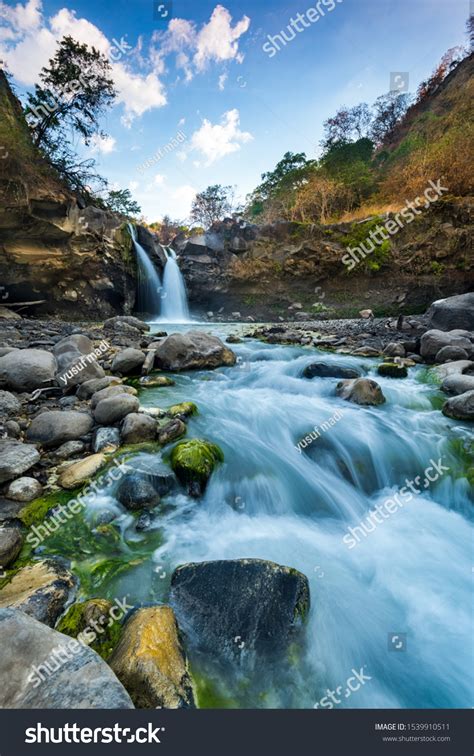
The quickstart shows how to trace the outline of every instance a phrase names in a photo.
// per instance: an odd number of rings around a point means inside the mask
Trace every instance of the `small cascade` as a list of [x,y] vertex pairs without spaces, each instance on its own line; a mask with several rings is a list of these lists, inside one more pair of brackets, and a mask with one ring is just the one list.
[[167,259],[164,271],[162,288],[161,293],[161,320],[174,323],[189,322],[189,309],[184,279],[178,265],[176,253],[172,248],[162,247]]
[[158,273],[145,250],[137,240],[136,228],[131,224],[128,225],[133,242],[137,257],[138,265],[138,286],[136,310],[140,313],[158,317],[160,312],[160,301],[161,283]]

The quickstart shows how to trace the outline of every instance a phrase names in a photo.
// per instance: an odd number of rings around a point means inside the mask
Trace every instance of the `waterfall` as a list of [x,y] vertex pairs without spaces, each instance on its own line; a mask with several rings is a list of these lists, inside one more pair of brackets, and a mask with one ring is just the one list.
[[170,248],[163,247],[167,260],[164,271],[161,295],[161,320],[174,323],[189,322],[189,311],[185,283],[178,264],[175,251]]
[[153,316],[158,316],[160,312],[160,298],[161,284],[159,276],[147,253],[137,240],[136,229],[131,223],[128,226],[136,253],[138,264],[138,276],[137,311],[144,314],[149,314]]

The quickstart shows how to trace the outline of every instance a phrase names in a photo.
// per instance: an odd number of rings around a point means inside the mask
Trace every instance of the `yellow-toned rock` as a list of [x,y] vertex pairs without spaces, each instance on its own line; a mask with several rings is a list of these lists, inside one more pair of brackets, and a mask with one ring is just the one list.
[[182,708],[195,707],[191,681],[187,668],[187,661],[180,642],[178,628],[173,610],[168,605],[139,609],[126,623],[121,638],[108,663],[127,690],[137,708]]
[[106,462],[106,458],[104,454],[98,453],[70,465],[60,475],[58,482],[61,487],[67,489],[72,489],[89,480]]
[[36,562],[21,569],[0,591],[0,609],[9,607],[18,609],[53,628],[58,617],[63,611],[66,604],[71,598],[76,582],[74,576],[60,563],[52,559]]

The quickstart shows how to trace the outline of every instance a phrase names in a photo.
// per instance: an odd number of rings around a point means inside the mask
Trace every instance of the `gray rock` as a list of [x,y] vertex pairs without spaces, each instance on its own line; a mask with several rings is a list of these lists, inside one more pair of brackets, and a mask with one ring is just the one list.
[[171,371],[177,371],[197,369],[209,369],[221,366],[233,366],[236,362],[236,356],[219,338],[197,331],[187,331],[189,332],[171,334],[156,346],[156,366],[161,369]]
[[157,437],[158,442],[163,446],[179,438],[185,434],[187,430],[186,424],[178,418],[174,419],[158,428]]
[[457,396],[469,391],[474,390],[474,375],[454,374],[456,375],[451,375],[445,378],[440,389],[448,394],[451,394]]
[[72,597],[76,584],[76,579],[65,567],[56,560],[50,559],[42,561],[37,561],[21,569],[13,576],[12,580],[0,589],[0,608],[16,608],[40,621],[53,627],[65,606]]
[[121,439],[124,444],[133,444],[155,440],[157,431],[157,425],[156,420],[146,414],[131,413],[124,418],[121,428]]
[[121,395],[126,394],[136,395],[137,391],[133,387],[122,385],[113,385],[104,388],[94,393],[91,398],[91,408],[94,409],[98,403],[113,396],[117,396]]
[[132,348],[128,348],[119,352],[115,357],[112,363],[112,369],[113,371],[123,375],[127,375],[139,373],[145,360],[146,356],[144,352],[140,350]]
[[144,333],[150,330],[150,326],[137,318],[132,316],[118,316],[107,319],[104,323],[104,329],[119,331],[123,329],[124,326],[130,326]]
[[6,709],[134,709],[130,697],[111,669],[92,649],[72,638],[56,631],[15,609],[1,609],[0,614],[0,647],[9,649],[9,654],[2,654],[0,662],[0,706]]
[[459,346],[454,346],[450,345],[441,348],[437,353],[435,358],[435,362],[440,364],[445,363],[450,361],[463,360],[468,359],[469,355],[467,351]]
[[118,385],[122,383],[121,377],[113,376],[104,376],[103,378],[99,378],[86,381],[80,385],[77,391],[77,397],[80,399],[88,399],[98,392],[112,385]]
[[87,413],[75,411],[65,411],[54,410],[43,412],[34,418],[27,432],[27,436],[28,440],[41,445],[47,448],[61,445],[65,442],[79,439],[91,430],[93,423],[92,417]]
[[399,356],[400,357],[406,357],[406,352],[405,348],[402,343],[396,342],[391,342],[384,348],[383,352],[385,355],[393,357]]
[[445,346],[458,347],[469,352],[472,347],[470,340],[464,336],[438,330],[427,330],[422,336],[420,342],[420,355],[431,362],[435,359],[439,351]]
[[469,390],[469,391],[454,397],[446,401],[442,409],[443,414],[454,419],[474,421],[474,390]]
[[92,448],[95,453],[99,452],[103,450],[111,451],[120,447],[121,444],[120,433],[119,429],[114,427],[99,427],[94,433],[92,441]]
[[4,526],[0,526],[0,568],[8,567],[17,557],[21,550],[23,542],[23,537],[20,529],[16,527]]
[[36,448],[32,445],[22,443],[16,440],[8,439],[0,439],[0,484],[18,477],[27,470],[29,469],[39,461],[40,455]]
[[5,423],[5,427],[8,437],[16,439],[19,439],[21,435],[21,429],[19,423],[13,420],[9,420]]
[[7,498],[21,502],[28,502],[40,496],[43,490],[41,484],[35,478],[29,477],[21,477],[11,482],[6,493]]
[[87,336],[80,334],[74,334],[64,338],[55,344],[53,351],[56,357],[61,354],[68,352],[77,352],[81,354],[86,355],[93,351],[93,343]]
[[454,329],[464,329],[470,331],[474,331],[474,292],[454,296],[434,302],[427,312],[428,320],[430,327],[444,331],[448,331]]
[[45,350],[35,349],[21,349],[10,353],[0,358],[0,385],[21,392],[25,392],[54,385],[57,364],[53,355]]
[[128,394],[122,394],[104,399],[98,403],[94,410],[94,417],[97,423],[104,425],[111,425],[121,420],[127,415],[137,411],[139,407],[139,402],[137,398]]
[[[257,659],[286,653],[296,631],[306,617],[310,602],[309,584],[306,576],[294,569],[259,559],[237,559],[186,564],[176,569],[171,578],[171,605],[175,610],[180,628],[185,632],[190,643],[216,657],[242,661],[242,656],[256,652]],[[236,640],[237,635],[244,644],[244,653]]]
[[386,401],[380,386],[376,381],[364,378],[360,378],[355,380],[344,380],[338,383],[336,387],[336,394],[346,400],[364,406],[375,406],[383,404]]
[[333,363],[328,363],[321,362],[317,363],[313,363],[305,367],[303,371],[303,377],[311,379],[315,377],[325,377],[349,379],[359,378],[361,375],[360,371],[351,368],[347,368]]
[[21,409],[21,403],[15,395],[7,391],[0,390],[0,416],[6,416],[18,413]]
[[77,454],[81,454],[85,449],[85,445],[83,441],[74,440],[66,442],[57,448],[54,453],[55,458],[61,460],[65,460]]
[[148,476],[137,473],[131,473],[124,476],[119,483],[115,495],[118,501],[129,510],[136,511],[146,508],[152,508],[158,505],[160,501],[160,496],[148,478]]
[[437,366],[432,369],[438,379],[442,381],[449,376],[467,374],[474,374],[474,362],[469,360],[458,360]]

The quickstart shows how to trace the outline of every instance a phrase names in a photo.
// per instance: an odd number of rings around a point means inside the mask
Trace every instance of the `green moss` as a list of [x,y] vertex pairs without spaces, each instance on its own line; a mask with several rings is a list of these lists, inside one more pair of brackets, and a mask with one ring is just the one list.
[[43,521],[47,515],[48,511],[61,504],[65,504],[73,498],[72,492],[68,491],[61,491],[44,497],[40,497],[27,504],[20,512],[18,516],[26,527],[30,527]]
[[183,402],[176,405],[171,406],[166,412],[174,417],[180,415],[187,417],[189,416],[193,416],[198,414],[198,408],[196,404],[192,402]]
[[[106,661],[119,641],[122,629],[120,621],[112,619],[109,613],[113,605],[111,601],[94,598],[82,603],[76,603],[72,605],[56,626],[56,630],[70,637],[76,638],[87,629],[96,634],[96,639],[89,643],[89,637],[85,637],[85,642]],[[98,622],[103,632],[98,634],[91,622]],[[100,621],[100,617],[106,617],[106,622]]]
[[238,708],[238,702],[220,689],[219,683],[203,675],[195,669],[190,670],[194,685],[195,690],[197,707],[201,709],[234,709]]
[[[354,248],[370,239],[370,233],[379,227],[383,227],[385,222],[383,218],[378,215],[364,222],[352,224],[350,231],[344,234],[339,234],[337,240],[347,248]],[[391,250],[391,242],[389,238],[378,244],[374,242],[374,250],[364,258],[360,260],[359,264],[352,269],[356,272],[361,267],[370,272],[378,272],[385,263],[389,261]],[[347,268],[345,273],[350,274],[349,268]]]
[[193,440],[179,442],[174,448],[171,453],[171,467],[178,477],[183,483],[191,483],[196,481],[204,488],[210,476],[218,463],[224,461],[224,456],[222,451],[217,445],[201,439],[191,439]]
[[379,375],[386,377],[398,378],[402,378],[407,377],[408,373],[408,369],[404,366],[399,365],[395,363],[383,363],[378,366],[377,371]]

